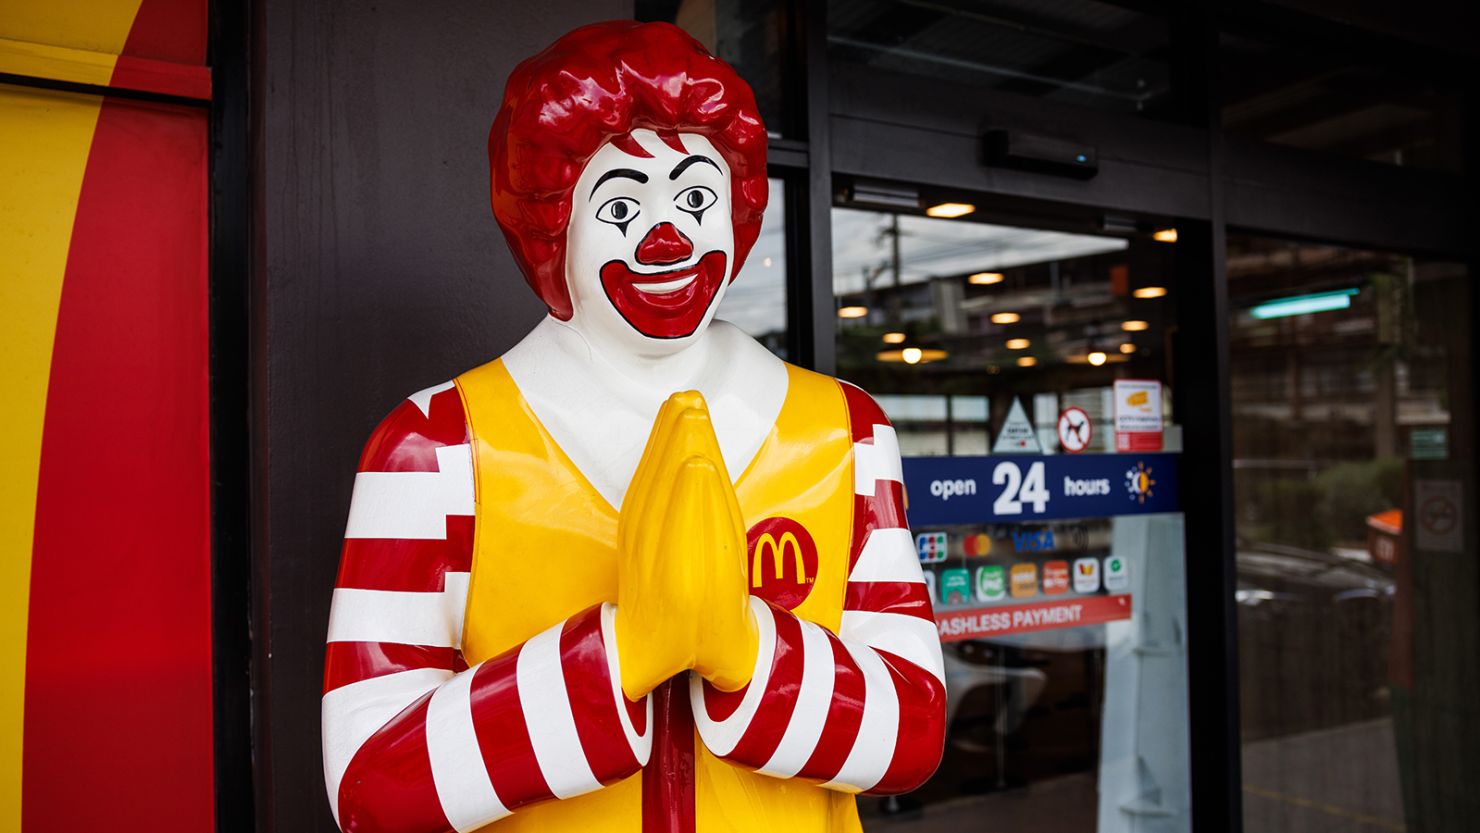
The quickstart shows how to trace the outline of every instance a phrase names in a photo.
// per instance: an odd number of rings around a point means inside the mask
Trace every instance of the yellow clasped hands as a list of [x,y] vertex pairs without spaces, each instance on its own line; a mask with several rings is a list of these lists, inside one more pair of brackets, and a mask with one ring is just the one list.
[[721,455],[705,401],[696,390],[671,395],[660,410],[641,459],[622,504],[619,520],[618,591],[615,625],[623,691],[629,699],[637,700],[671,677],[692,669],[722,690],[736,690],[750,682],[757,650],[757,632],[749,610],[745,528],[737,499]]

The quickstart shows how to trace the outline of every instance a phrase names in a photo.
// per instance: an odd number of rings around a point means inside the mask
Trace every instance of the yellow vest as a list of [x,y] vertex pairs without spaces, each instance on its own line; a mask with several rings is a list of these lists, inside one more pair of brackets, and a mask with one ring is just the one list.
[[[477,501],[474,554],[462,644],[469,665],[492,658],[591,605],[616,600],[616,545],[618,512],[588,482],[537,419],[500,360],[463,374],[455,380],[464,404],[472,439]],[[836,380],[788,365],[789,387],[779,417],[754,459],[736,481],[736,493],[751,539],[752,593],[793,603],[792,613],[837,632],[844,600],[853,512],[852,442],[843,394]],[[692,791],[697,832],[769,830],[860,831],[855,797],[806,783],[757,774],[714,757],[695,735]],[[642,773],[586,795],[529,806],[489,828],[504,831],[633,831],[642,831]],[[816,550],[815,574],[798,576],[805,544]]]

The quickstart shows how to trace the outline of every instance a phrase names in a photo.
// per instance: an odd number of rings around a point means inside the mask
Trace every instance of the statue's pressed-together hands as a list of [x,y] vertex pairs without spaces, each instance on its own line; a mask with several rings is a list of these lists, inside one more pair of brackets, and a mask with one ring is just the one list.
[[757,634],[750,610],[744,521],[701,394],[691,391],[673,395],[662,405],[621,509],[619,524],[618,584],[615,623],[623,689],[629,699],[637,700],[670,678],[691,669],[723,691],[739,690],[750,681],[757,649]]

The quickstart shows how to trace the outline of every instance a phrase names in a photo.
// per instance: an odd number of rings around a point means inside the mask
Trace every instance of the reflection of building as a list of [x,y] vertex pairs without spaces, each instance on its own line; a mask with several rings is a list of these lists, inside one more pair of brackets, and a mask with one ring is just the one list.
[[[890,412],[908,455],[985,456],[1016,400],[1046,452],[1058,455],[1057,414],[1078,406],[1095,426],[1086,454],[1114,450],[1112,382],[1135,376],[1163,383],[1165,447],[1181,454],[1183,536],[1144,549],[1160,597],[1135,597],[1150,619],[951,642],[953,724],[944,767],[924,791],[886,806],[862,799],[870,830],[1104,831],[1100,801],[1137,830],[1187,829],[1185,816],[1157,814],[1187,788],[1194,830],[1464,829],[1477,814],[1480,584],[1476,516],[1474,216],[1474,25],[1447,4],[1008,2],[650,0],[425,6],[277,0],[82,5],[17,3],[0,16],[0,203],[7,230],[0,355],[9,385],[6,550],[3,644],[15,672],[0,706],[0,829],[136,827],[228,830],[328,831],[317,752],[322,633],[357,444],[399,391],[416,389],[503,351],[539,317],[488,216],[483,137],[511,65],[579,23],[628,16],[675,21],[734,65],[753,84],[770,133],[771,204],[759,243],[720,311],[778,354],[864,384]],[[1034,594],[989,604],[1044,603],[1043,564],[1122,554],[1098,531],[1081,542],[1055,528],[1055,552],[1022,554],[1012,534],[1042,526],[1004,522],[983,552],[954,537],[939,570],[1032,564]],[[1156,730],[1187,741],[1187,783],[1122,802],[1156,767],[1113,770],[1105,749]],[[1117,649],[1177,675],[1154,700],[1149,675],[1127,684]],[[1183,615],[1181,654],[1116,637],[1154,631]],[[1457,547],[1418,547],[1423,519],[1458,525]],[[1451,510],[1419,512],[1413,494],[1445,494],[1455,483],[1464,496]]]

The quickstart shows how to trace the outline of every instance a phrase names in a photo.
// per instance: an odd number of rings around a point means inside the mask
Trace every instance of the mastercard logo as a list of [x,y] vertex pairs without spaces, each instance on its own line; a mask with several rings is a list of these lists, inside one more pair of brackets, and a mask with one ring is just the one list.
[[991,537],[983,533],[965,536],[963,540],[963,551],[969,557],[984,557],[990,555],[992,548]]

